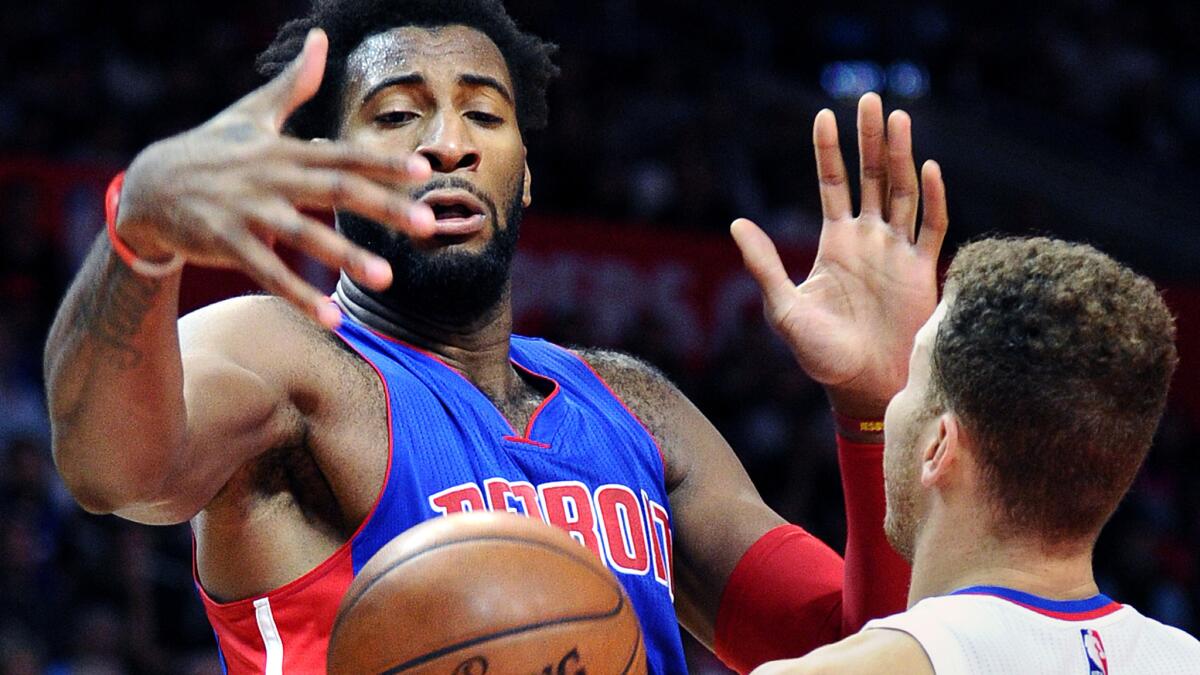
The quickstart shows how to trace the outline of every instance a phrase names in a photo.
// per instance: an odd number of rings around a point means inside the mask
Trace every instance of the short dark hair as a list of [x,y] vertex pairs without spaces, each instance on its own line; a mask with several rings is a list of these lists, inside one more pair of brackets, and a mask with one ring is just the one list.
[[548,116],[546,94],[549,81],[560,72],[551,59],[558,49],[555,45],[520,30],[499,0],[314,0],[309,15],[284,23],[273,43],[257,58],[258,71],[265,76],[274,77],[299,55],[308,32],[314,28],[321,28],[328,34],[330,46],[322,88],[313,99],[296,111],[284,126],[287,133],[300,138],[335,137],[339,128],[347,58],[366,38],[398,27],[413,26],[432,28],[450,25],[464,25],[483,32],[495,43],[505,60],[513,81],[518,125],[523,134],[545,128]]
[[1154,284],[1091,246],[1044,238],[982,240],[965,246],[956,256],[948,271],[946,287],[950,302],[936,335],[932,358],[932,392],[942,407],[958,414],[975,449],[1000,520],[998,534],[1035,532],[1046,545],[1074,543],[1095,535],[1111,515],[1133,481],[1147,453],[1166,403],[1170,379],[1177,363],[1174,320]]

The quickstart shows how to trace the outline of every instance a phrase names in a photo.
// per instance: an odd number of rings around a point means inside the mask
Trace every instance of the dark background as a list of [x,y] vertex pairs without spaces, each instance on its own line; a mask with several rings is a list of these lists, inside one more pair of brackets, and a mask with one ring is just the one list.
[[[1013,2],[969,9],[949,2],[810,3],[696,0],[512,0],[507,5],[525,28],[559,43],[563,76],[551,89],[551,128],[529,141],[539,228],[587,217],[582,233],[599,245],[630,230],[719,246],[733,217],[752,216],[801,260],[816,240],[820,219],[811,148],[811,119],[822,106],[834,108],[850,141],[854,100],[869,87],[913,114],[917,158],[938,158],[947,177],[952,223],[946,250],[987,232],[1044,233],[1092,242],[1163,284],[1185,334],[1200,321],[1200,221],[1195,204],[1200,188],[1200,6],[1194,2]],[[222,4],[196,1],[83,3],[49,0],[0,8],[0,673],[217,672],[211,635],[190,580],[190,540],[186,527],[154,529],[85,514],[66,495],[51,466],[40,369],[46,327],[82,253],[102,223],[98,197],[106,180],[149,142],[197,125],[260,83],[251,63],[282,21],[304,10],[298,0]],[[530,327],[559,341],[617,347],[642,355],[665,369],[715,422],[739,453],[768,501],[783,514],[840,547],[844,526],[828,414],[821,391],[801,374],[754,314],[718,342],[683,358],[650,314],[615,331],[601,328],[596,313],[557,308]],[[1100,541],[1095,562],[1102,591],[1196,635],[1199,631],[1200,430],[1192,352],[1185,349],[1171,407],[1142,476]],[[693,644],[693,672],[721,672]]]

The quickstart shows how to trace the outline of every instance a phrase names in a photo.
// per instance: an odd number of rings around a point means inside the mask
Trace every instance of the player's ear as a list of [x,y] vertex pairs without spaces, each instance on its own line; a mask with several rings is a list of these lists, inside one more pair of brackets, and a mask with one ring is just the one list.
[[524,164],[523,193],[522,205],[527,208],[532,204],[531,186],[532,178],[530,169],[527,159]]
[[923,450],[921,460],[921,481],[925,487],[932,487],[949,479],[960,463],[962,450],[962,436],[959,419],[953,412],[947,412],[939,416],[937,423],[937,433]]

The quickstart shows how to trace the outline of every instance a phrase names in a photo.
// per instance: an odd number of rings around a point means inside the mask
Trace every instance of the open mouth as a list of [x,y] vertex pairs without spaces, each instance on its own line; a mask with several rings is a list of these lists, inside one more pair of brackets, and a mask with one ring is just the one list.
[[437,231],[435,237],[453,237],[457,238],[472,235],[483,229],[487,218],[487,213],[483,205],[476,197],[464,191],[435,191],[423,197],[421,201],[430,207],[434,214]]
[[434,204],[431,205],[436,219],[440,221],[444,220],[465,219],[479,214],[464,204],[454,204],[448,205]]

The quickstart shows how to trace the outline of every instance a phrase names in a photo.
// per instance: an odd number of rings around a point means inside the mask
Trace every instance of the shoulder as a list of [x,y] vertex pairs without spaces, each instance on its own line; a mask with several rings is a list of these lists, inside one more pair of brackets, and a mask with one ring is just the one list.
[[680,431],[689,414],[698,414],[686,397],[658,368],[643,360],[625,353],[611,350],[572,348],[573,352],[592,368],[634,415],[638,417],[660,446],[667,466],[668,485],[672,484],[672,476],[678,474],[683,464]]
[[272,295],[248,295],[227,299],[195,310],[180,318],[178,325],[182,347],[186,350],[190,348],[216,348],[236,345],[240,343],[256,343],[261,346],[264,339],[279,339],[286,335],[320,330],[318,326],[309,322],[305,326],[306,318],[285,301]]
[[872,629],[862,631],[833,644],[822,647],[799,659],[767,663],[753,671],[753,675],[821,675],[852,672],[864,675],[891,675],[895,673],[918,675],[934,675],[933,667],[919,643],[906,633],[888,629]]
[[662,372],[647,362],[625,353],[608,350],[575,348],[571,350],[592,368],[595,372],[656,437],[661,442],[664,435],[669,435],[672,423],[670,411],[688,400]]
[[621,397],[630,405],[646,406],[647,400],[661,404],[677,398],[683,398],[682,394],[659,369],[647,362],[629,354],[612,350],[573,348],[571,350],[584,361]]
[[1131,605],[1126,605],[1124,609],[1136,616],[1138,621],[1149,627],[1161,644],[1171,645],[1181,651],[1200,659],[1200,641],[1196,637],[1181,629],[1145,615]]
[[334,333],[316,324],[282,299],[268,295],[249,295],[225,300],[194,311],[178,320],[178,331],[186,381],[196,389],[217,390],[231,377],[239,378],[247,376],[269,390],[288,395],[305,392],[341,381],[341,377],[331,377],[331,373],[357,373],[359,360]]
[[298,364],[306,360],[295,358],[307,349],[318,349],[341,344],[340,340],[330,331],[316,324],[283,299],[266,294],[235,297],[200,308],[180,318],[178,327],[181,350],[186,358],[190,354],[221,355],[248,367],[287,363]]

